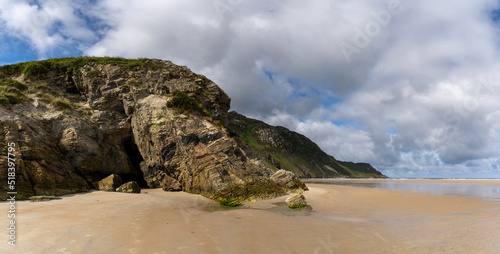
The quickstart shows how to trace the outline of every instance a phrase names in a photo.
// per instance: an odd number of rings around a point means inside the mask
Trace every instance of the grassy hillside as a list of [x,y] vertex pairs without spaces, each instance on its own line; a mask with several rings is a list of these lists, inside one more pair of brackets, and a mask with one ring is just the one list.
[[261,121],[245,117],[231,111],[228,129],[239,141],[246,148],[246,152],[249,156],[262,159],[267,166],[274,170],[283,169],[289,170],[303,177],[353,177],[357,178],[374,177],[384,177],[383,175],[368,164],[360,163],[340,162],[320,149],[317,145],[305,136],[282,127],[271,126]]

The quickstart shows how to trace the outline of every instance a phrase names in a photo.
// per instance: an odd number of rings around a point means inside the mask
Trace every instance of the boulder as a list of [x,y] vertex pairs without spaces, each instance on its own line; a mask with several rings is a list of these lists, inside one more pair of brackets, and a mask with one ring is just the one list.
[[140,187],[136,181],[132,181],[127,183],[121,185],[121,186],[116,189],[116,192],[133,193],[140,193],[141,191]]
[[103,191],[108,191],[113,192],[122,184],[122,180],[121,177],[115,174],[113,174],[103,179],[97,183],[97,186],[98,190]]
[[[166,175],[167,174],[162,171],[158,170],[157,171],[148,176],[144,178],[149,188],[153,189],[157,188],[161,188],[162,182],[164,178]],[[147,175],[150,170],[149,167],[145,166],[145,163],[141,163],[141,169],[144,168],[146,168],[142,171],[146,173],[143,175]],[[153,167],[151,170],[155,170]]]
[[161,183],[161,188],[165,191],[182,191],[182,187],[181,183],[177,180],[167,175],[166,175]]
[[302,192],[300,191],[291,195],[287,198],[285,202],[288,204],[289,208],[293,209],[307,207],[307,203],[305,198]]
[[307,189],[305,185],[293,172],[281,169],[282,170],[279,170],[271,176],[271,180],[276,183],[280,186],[289,189]]

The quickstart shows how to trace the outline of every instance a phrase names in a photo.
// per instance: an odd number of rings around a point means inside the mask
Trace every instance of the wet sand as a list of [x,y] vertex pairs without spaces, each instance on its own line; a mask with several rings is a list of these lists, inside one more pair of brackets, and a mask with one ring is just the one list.
[[311,208],[291,212],[284,204],[285,197],[252,203],[237,209],[223,209],[215,202],[196,195],[184,193],[170,193],[159,190],[145,190],[140,194],[96,192],[66,196],[62,200],[34,203],[25,201],[17,203],[17,247],[7,245],[8,203],[0,202],[0,210],[5,215],[0,224],[5,230],[4,239],[0,245],[0,253],[217,253],[422,253],[500,253],[500,202],[485,201],[477,197],[412,193],[374,188],[317,184],[307,184],[310,190],[304,193]]

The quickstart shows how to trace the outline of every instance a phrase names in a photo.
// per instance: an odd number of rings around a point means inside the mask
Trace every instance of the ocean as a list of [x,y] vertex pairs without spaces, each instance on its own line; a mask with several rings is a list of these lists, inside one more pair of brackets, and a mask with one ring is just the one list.
[[312,183],[349,186],[358,187],[375,188],[389,190],[396,192],[408,194],[415,193],[423,193],[433,195],[469,196],[474,197],[478,197],[485,201],[495,201],[500,202],[500,187],[499,180],[495,179],[301,179],[306,183]]

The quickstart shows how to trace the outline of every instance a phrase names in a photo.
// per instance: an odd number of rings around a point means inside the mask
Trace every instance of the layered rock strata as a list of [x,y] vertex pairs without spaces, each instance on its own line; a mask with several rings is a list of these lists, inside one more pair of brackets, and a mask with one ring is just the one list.
[[[0,138],[2,147],[0,164],[1,198],[6,198],[7,187],[7,143],[15,143],[16,169],[16,180],[15,189],[20,200],[35,195],[60,195],[87,191],[95,187],[114,191],[119,185],[115,178],[94,184],[114,173],[125,182],[136,181],[143,187],[160,188],[167,190],[181,190],[192,193],[200,193],[212,198],[223,198],[234,194],[231,190],[246,188],[247,192],[265,196],[273,191],[263,192],[259,188],[274,183],[268,179],[273,172],[258,159],[250,159],[226,129],[230,99],[217,85],[204,76],[193,73],[186,67],[178,66],[168,61],[154,60],[129,60],[117,58],[64,58],[0,67],[0,76],[5,84],[18,84],[19,100],[14,100],[12,93],[0,94],[0,103]],[[5,85],[0,92],[15,91],[9,85]]]

